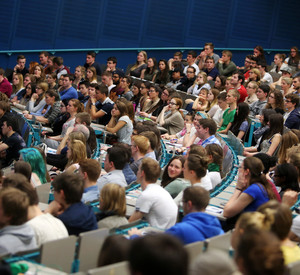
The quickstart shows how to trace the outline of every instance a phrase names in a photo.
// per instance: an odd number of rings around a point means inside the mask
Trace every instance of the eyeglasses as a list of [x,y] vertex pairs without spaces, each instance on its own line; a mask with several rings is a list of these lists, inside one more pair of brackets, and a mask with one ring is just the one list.
[[177,105],[177,104],[173,102],[169,102],[169,105]]
[[291,103],[293,101],[289,100],[284,101],[287,103]]
[[187,73],[189,73],[193,74],[195,72],[191,71],[187,71]]
[[162,92],[163,95],[168,96],[169,96],[169,94],[165,92]]
[[149,92],[156,92],[156,90],[152,89],[150,89]]

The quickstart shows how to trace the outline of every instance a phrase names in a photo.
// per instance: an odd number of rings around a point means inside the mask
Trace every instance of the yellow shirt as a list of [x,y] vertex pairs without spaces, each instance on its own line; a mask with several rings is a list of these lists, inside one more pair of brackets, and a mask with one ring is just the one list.
[[294,247],[286,246],[282,245],[281,248],[283,253],[285,264],[286,265],[300,260],[300,250],[299,246],[295,245]]

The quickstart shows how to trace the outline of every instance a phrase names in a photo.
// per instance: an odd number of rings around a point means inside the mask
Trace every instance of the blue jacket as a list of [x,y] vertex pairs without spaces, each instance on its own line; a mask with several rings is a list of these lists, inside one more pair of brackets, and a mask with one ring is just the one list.
[[76,99],[78,98],[78,94],[76,89],[71,86],[69,89],[61,91],[60,93],[60,97],[62,101],[65,100]]
[[288,128],[291,129],[299,129],[300,127],[300,114],[298,109],[294,109],[290,114],[286,120],[284,125]]
[[224,232],[221,227],[219,220],[215,217],[206,213],[202,212],[194,212],[186,215],[182,220],[182,222],[176,224],[165,232],[171,234],[177,237],[185,244],[194,243],[192,242],[202,241],[208,238],[218,235],[223,234]]

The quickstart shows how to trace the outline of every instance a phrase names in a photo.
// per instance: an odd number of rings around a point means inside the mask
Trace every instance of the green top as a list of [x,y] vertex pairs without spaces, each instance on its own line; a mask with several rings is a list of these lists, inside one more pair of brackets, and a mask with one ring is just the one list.
[[168,184],[164,189],[169,192],[172,197],[173,198],[174,198],[182,191],[186,188],[190,186],[191,184],[190,182],[182,178],[178,178]]
[[235,109],[230,112],[230,108],[229,108],[227,109],[226,109],[224,113],[222,119],[223,117],[223,123],[219,129],[217,130],[220,131],[226,129],[226,127],[227,127],[229,123],[233,122],[236,111],[236,109]]

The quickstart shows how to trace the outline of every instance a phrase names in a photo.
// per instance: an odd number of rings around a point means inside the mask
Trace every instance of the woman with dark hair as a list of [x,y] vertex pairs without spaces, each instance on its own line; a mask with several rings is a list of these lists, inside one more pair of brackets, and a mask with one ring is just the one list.
[[141,75],[141,79],[154,82],[155,79],[158,72],[158,68],[157,61],[155,57],[152,57],[148,59],[147,64],[147,68],[142,70]]
[[[170,101],[168,105],[164,107],[159,115],[156,120],[157,123],[162,127],[166,128],[168,131],[168,135],[173,135],[182,130],[184,126],[184,120],[180,110],[182,106],[182,102],[181,98],[175,97],[170,100]],[[170,113],[165,116],[166,111],[170,111]]]
[[225,90],[226,78],[225,76],[219,76],[221,75],[217,76],[214,84],[214,88],[219,90],[221,92]]
[[[132,83],[132,79],[128,76],[124,76],[120,81],[120,86],[123,91],[120,95],[128,100],[134,101],[136,100],[136,98],[133,100],[132,99],[134,95],[133,91],[130,90],[131,85]],[[140,95],[139,90],[134,94],[139,95]],[[136,90],[136,87],[135,88]]]
[[174,156],[169,162],[165,168],[162,176],[161,185],[163,187],[169,192],[172,197],[173,198],[174,198],[183,190],[191,184],[188,181],[184,179],[183,172],[184,165],[185,159],[183,156]]
[[262,136],[260,141],[258,143],[257,147],[252,147],[244,148],[244,155],[247,156],[252,156],[257,152],[267,153],[267,154],[271,156],[275,155],[276,156],[279,149],[280,141],[281,143],[281,138],[283,131],[283,116],[280,114],[274,114],[269,116],[269,130],[265,132]]
[[27,105],[29,105],[30,97],[31,99],[32,94],[36,93],[36,85],[32,83],[28,83],[26,86],[26,91],[22,98],[20,99],[19,103],[15,102],[12,103],[15,107],[21,110],[25,110]]
[[57,90],[58,86],[57,81],[57,76],[55,72],[48,74],[47,77],[47,82],[50,90],[51,89]]
[[88,68],[87,67],[86,76],[86,80],[88,80],[90,84],[92,83],[96,83],[97,85],[97,75],[96,68],[92,66]]
[[277,112],[276,113],[284,114],[284,99],[282,93],[278,90],[273,90],[275,91],[270,91],[268,98],[268,102],[265,107],[265,109],[273,109]]
[[238,178],[235,190],[232,196],[225,206],[224,209],[223,215],[228,218],[233,217],[243,212],[249,212],[256,211],[258,207],[271,199],[275,199],[275,196],[273,192],[270,184],[263,173],[264,167],[260,159],[253,157],[248,157],[244,159],[244,160],[239,169]]
[[34,76],[36,77],[36,81],[37,83],[43,81],[45,81],[46,76],[44,70],[43,66],[41,65],[36,65],[34,68]]
[[36,115],[41,115],[43,110],[46,105],[45,98],[45,94],[48,89],[48,84],[45,82],[41,82],[36,85],[36,93],[33,93],[30,100],[28,105],[26,108],[27,111]]
[[282,197],[285,191],[292,190],[298,192],[300,191],[299,187],[298,178],[298,171],[295,166],[289,163],[285,163],[276,166],[274,172],[273,176],[273,180],[276,186],[280,187],[281,189],[279,193],[282,199]]
[[234,119],[229,129],[238,139],[242,140],[247,132],[250,125],[249,125],[248,121],[248,117],[250,110],[249,105],[246,103],[243,102],[238,104],[237,109],[235,114]]
[[39,116],[29,115],[31,114],[23,115],[28,119],[32,119],[43,123],[52,125],[56,119],[59,115],[61,111],[61,107],[60,100],[59,96],[57,92],[51,89],[49,89],[45,94],[45,100],[47,105],[50,105],[50,108],[47,113],[43,116]]
[[289,68],[287,64],[284,63],[284,62],[286,55],[281,53],[277,53],[276,55],[275,53],[274,60],[274,64],[273,68],[269,71],[271,72],[275,72],[281,75],[282,73],[281,69],[282,70]]
[[222,180],[223,156],[223,150],[221,146],[217,144],[213,143],[212,144],[208,144],[205,148],[206,151],[209,158],[208,171],[208,175],[212,183],[212,187],[214,188],[219,184],[220,184]]
[[298,47],[294,46],[292,48],[291,46],[289,57],[285,59],[285,62],[284,63],[289,65],[290,66],[294,67],[296,70],[298,67],[298,65],[300,61],[300,56],[299,52]]
[[169,81],[170,83],[169,67],[167,61],[165,59],[161,59],[159,62],[159,71],[156,75],[155,80],[154,82],[160,85],[166,85]]
[[160,107],[163,103],[161,99],[160,98],[162,91],[160,87],[156,85],[151,85],[149,91],[149,96],[150,100],[145,106],[144,104],[143,112],[140,112],[140,115],[144,117],[147,117],[151,119],[152,115],[153,112]]
[[144,51],[140,51],[137,56],[137,59],[135,64],[130,68],[129,75],[131,76],[138,77],[138,79],[141,75],[142,70],[143,70],[147,68],[147,63],[146,65],[147,59],[147,53]]
[[131,101],[134,101],[136,105],[136,112],[139,113],[139,112],[144,110],[144,108],[150,100],[148,93],[151,85],[149,81],[143,82],[139,80],[135,80],[132,86],[132,90],[134,95]]
[[129,117],[128,116],[128,111],[126,105],[122,102],[118,100],[114,105],[113,110],[112,108],[111,115],[112,115],[111,119],[105,128],[107,131],[118,136],[118,141],[121,142],[131,145],[131,136],[133,129],[133,125]]
[[262,46],[257,45],[254,49],[253,51],[253,55],[257,58],[257,63],[260,62],[266,63],[266,59],[264,54],[264,50]]

